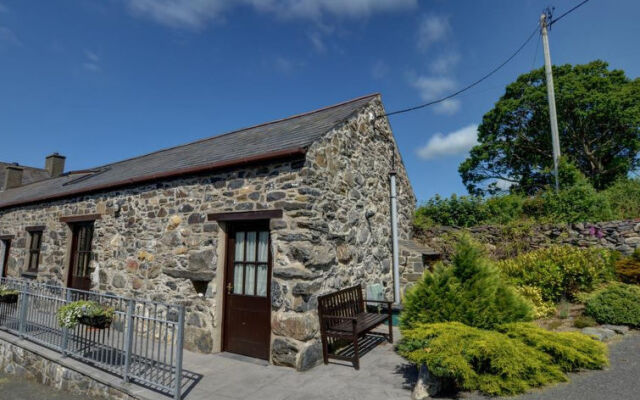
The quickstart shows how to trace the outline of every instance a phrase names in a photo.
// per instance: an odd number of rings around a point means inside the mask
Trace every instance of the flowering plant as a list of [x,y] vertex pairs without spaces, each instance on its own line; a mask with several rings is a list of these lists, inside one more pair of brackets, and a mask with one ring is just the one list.
[[110,307],[106,307],[94,301],[76,301],[63,306],[58,309],[57,314],[58,323],[61,327],[70,329],[74,328],[86,318],[90,318],[101,317],[106,320],[111,321],[114,314],[114,309]]

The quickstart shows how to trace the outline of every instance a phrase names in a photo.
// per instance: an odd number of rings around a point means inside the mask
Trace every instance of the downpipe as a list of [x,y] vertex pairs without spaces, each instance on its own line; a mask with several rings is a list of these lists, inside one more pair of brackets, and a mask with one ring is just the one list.
[[391,195],[390,193],[391,207],[391,219],[392,241],[392,253],[393,261],[392,259],[393,275],[394,299],[394,305],[399,306],[401,301],[400,290],[399,256],[398,235],[397,200],[396,175],[396,171],[391,171],[389,174]]

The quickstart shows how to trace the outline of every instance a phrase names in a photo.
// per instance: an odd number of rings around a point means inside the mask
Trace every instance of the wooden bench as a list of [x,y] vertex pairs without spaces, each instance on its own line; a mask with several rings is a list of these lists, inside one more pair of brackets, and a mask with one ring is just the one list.
[[[327,364],[330,357],[331,358],[352,362],[355,369],[359,369],[359,357],[358,338],[369,332],[386,321],[389,329],[388,335],[384,335],[389,342],[393,342],[391,301],[365,300],[361,286],[357,285],[336,292],[324,295],[318,297],[318,309],[320,324],[324,363]],[[329,354],[328,347],[330,339],[340,339],[352,341],[353,347],[353,357],[335,354]],[[384,314],[367,312],[365,303],[378,303],[387,304],[387,309]]]

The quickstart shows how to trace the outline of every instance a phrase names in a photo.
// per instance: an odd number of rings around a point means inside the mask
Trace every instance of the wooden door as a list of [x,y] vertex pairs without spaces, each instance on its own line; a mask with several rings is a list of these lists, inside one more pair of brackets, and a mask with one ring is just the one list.
[[1,268],[1,276],[6,278],[7,272],[10,252],[11,244],[11,239],[2,239],[0,245],[0,262],[2,263]]
[[271,262],[270,239],[268,227],[268,222],[243,223],[234,224],[230,229],[227,242],[227,256],[225,279],[225,293],[224,350],[230,352],[263,359],[269,359],[271,327],[270,283],[271,277]]
[[91,284],[90,271],[89,269],[92,253],[93,222],[74,223],[71,227],[73,233],[69,272],[67,286],[74,289],[85,290],[91,290]]

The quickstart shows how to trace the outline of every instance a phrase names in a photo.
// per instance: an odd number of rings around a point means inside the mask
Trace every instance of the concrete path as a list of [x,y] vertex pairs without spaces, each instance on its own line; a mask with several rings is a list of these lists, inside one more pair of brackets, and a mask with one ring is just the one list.
[[185,352],[184,369],[197,371],[204,376],[185,397],[186,400],[208,400],[212,399],[309,400],[319,399],[328,400],[378,400],[406,400],[410,398],[416,372],[415,368],[411,366],[395,353],[391,344],[385,343],[378,346],[362,357],[360,370],[356,371],[350,364],[332,363],[328,365],[321,365],[307,372],[297,372],[290,368],[278,367],[227,354],[207,355]]

